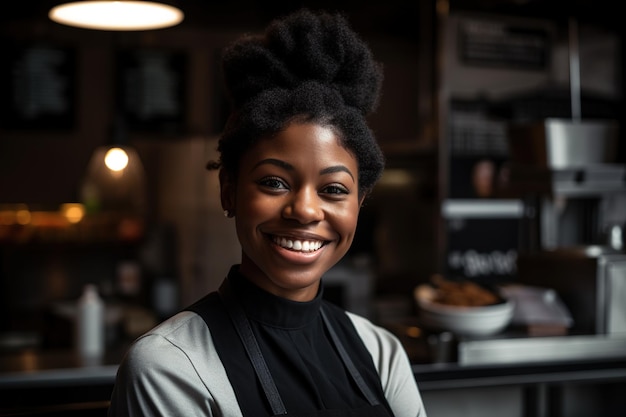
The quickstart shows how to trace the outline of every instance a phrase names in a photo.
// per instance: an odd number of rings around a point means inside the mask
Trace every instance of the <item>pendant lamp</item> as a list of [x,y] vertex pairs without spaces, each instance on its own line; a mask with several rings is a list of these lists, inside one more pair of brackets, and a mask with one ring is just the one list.
[[91,157],[80,189],[81,201],[85,206],[88,213],[105,212],[120,212],[140,215],[145,213],[146,195],[146,185],[144,168],[140,157],[136,149],[128,144],[126,127],[122,115],[117,116],[109,143],[97,147]]
[[48,14],[50,19],[61,24],[88,29],[116,31],[137,31],[166,28],[179,24],[184,18],[184,13],[176,7],[159,2],[147,1],[127,1],[101,0],[97,1],[77,1],[61,4],[52,8]]

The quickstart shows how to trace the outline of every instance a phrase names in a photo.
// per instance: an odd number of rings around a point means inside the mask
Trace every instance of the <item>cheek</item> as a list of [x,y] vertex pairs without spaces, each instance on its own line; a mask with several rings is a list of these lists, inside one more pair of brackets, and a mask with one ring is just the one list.
[[275,218],[280,215],[281,206],[277,199],[257,192],[253,189],[240,188],[237,193],[236,214],[237,220],[240,226],[250,228],[255,228],[259,224]]
[[333,217],[335,219],[334,224],[337,231],[343,236],[351,242],[354,236],[358,221],[359,208],[357,203],[353,203],[355,204],[350,204],[342,210],[335,213]]

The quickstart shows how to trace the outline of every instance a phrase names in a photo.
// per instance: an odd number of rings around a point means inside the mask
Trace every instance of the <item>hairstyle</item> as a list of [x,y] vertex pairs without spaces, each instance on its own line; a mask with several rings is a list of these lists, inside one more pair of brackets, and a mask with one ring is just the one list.
[[226,91],[232,106],[230,115],[218,144],[219,162],[211,162],[206,166],[210,169],[221,168],[235,179],[241,156],[259,139],[269,137],[285,128],[293,121],[318,123],[333,128],[343,146],[356,157],[358,164],[359,194],[364,195],[369,193],[381,175],[384,168],[384,157],[366,121],[366,116],[377,108],[383,75],[381,65],[374,61],[370,49],[350,27],[345,18],[339,14],[316,13],[303,9],[282,19],[274,20],[261,35],[245,35],[227,48],[223,54],[222,68]]

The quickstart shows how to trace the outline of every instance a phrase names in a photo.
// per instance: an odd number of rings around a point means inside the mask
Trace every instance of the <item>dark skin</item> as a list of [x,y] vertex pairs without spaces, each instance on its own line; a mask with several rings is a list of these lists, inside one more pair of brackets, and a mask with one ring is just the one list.
[[235,216],[237,233],[242,249],[240,272],[259,287],[275,295],[295,301],[311,301],[317,294],[322,276],[346,254],[352,243],[363,198],[358,191],[358,163],[352,153],[341,145],[333,128],[313,123],[293,122],[271,138],[263,138],[244,154],[240,162],[236,182],[223,171],[220,172],[221,197],[222,207]]

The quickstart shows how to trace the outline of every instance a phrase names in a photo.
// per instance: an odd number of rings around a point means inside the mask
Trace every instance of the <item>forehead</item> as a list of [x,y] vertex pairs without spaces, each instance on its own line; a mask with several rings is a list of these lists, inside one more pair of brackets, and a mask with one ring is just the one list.
[[252,147],[243,157],[242,164],[251,163],[268,157],[284,160],[298,166],[343,165],[348,166],[356,177],[357,171],[357,161],[353,154],[342,145],[338,136],[331,127],[310,123],[292,123],[285,129],[270,137],[259,140]]

